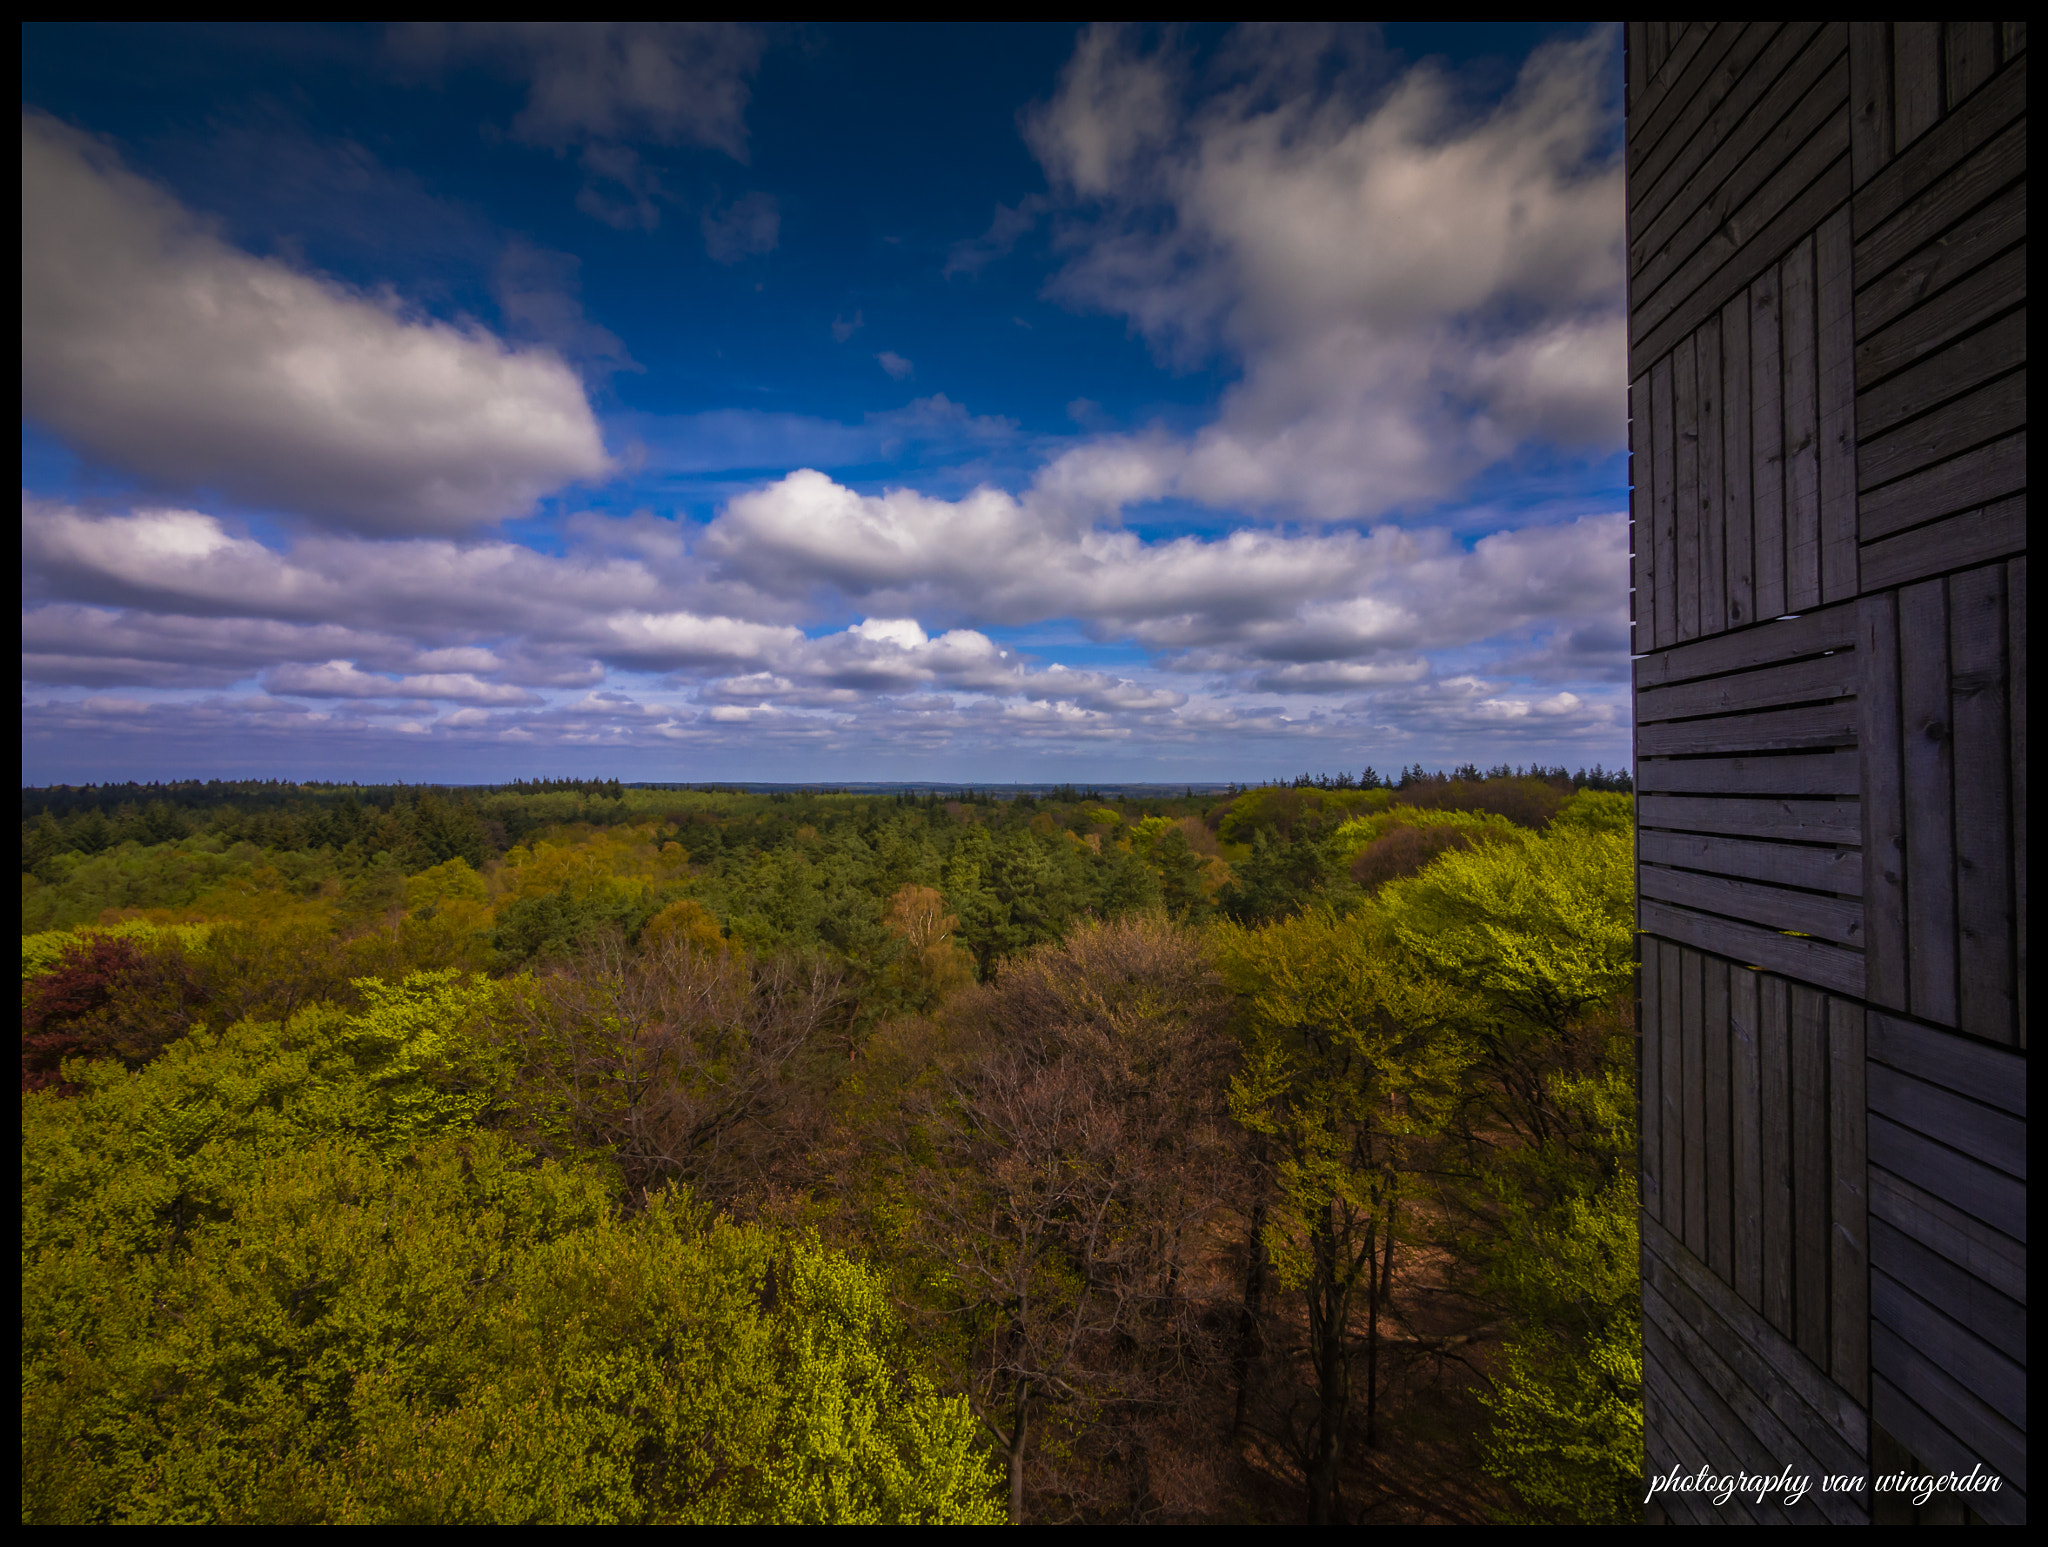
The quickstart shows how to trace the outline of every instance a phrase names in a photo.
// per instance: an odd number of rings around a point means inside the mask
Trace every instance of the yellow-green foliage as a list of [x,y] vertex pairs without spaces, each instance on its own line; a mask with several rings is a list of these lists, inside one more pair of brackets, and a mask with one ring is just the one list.
[[1519,843],[1531,837],[1530,831],[1497,814],[1402,806],[1346,820],[1330,838],[1331,852],[1347,863],[1395,826],[1451,829],[1469,835],[1475,844],[1493,841]]
[[289,1021],[189,1036],[142,1070],[72,1065],[81,1097],[28,1096],[23,1107],[23,1510],[25,1522],[1000,1521],[994,1479],[967,1411],[913,1374],[879,1286],[866,1270],[807,1239],[715,1220],[672,1194],[625,1219],[597,1169],[552,1164],[476,1125],[499,1081],[467,1026],[493,1009],[495,987],[445,973],[359,987],[368,1005],[358,1016],[318,1007]]
[[1577,792],[1552,820],[1552,828],[1569,828],[1588,831],[1634,835],[1634,797],[1628,793],[1585,789]]
[[54,969],[66,950],[88,938],[101,937],[133,939],[147,946],[165,938],[175,940],[189,950],[203,945],[215,927],[210,923],[180,924],[158,924],[142,920],[128,920],[113,925],[80,927],[72,929],[43,931],[22,936],[22,975],[25,980],[43,975]]
[[1250,843],[1256,829],[1267,826],[1289,836],[1295,823],[1312,814],[1324,822],[1341,821],[1348,815],[1385,810],[1393,803],[1393,793],[1388,789],[1344,790],[1299,789],[1275,786],[1249,790],[1238,796],[1222,819],[1217,833],[1224,843]]

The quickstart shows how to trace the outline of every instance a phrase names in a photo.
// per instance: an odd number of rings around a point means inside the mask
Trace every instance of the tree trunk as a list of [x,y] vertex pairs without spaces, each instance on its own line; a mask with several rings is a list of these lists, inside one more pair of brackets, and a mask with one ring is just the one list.
[[1010,1493],[1010,1524],[1017,1525],[1024,1524],[1024,1470],[1027,1448],[1027,1409],[1029,1386],[1027,1381],[1018,1379],[1015,1391],[1012,1429],[1008,1449],[1007,1464]]
[[1266,1215],[1266,1202],[1262,1196],[1253,1207],[1249,1230],[1247,1278],[1239,1317],[1239,1343],[1235,1361],[1236,1397],[1231,1434],[1235,1437],[1242,1432],[1247,1401],[1250,1370],[1258,1352],[1259,1335],[1268,1266],[1262,1236]]
[[1311,1524],[1337,1524],[1338,1487],[1342,1456],[1344,1423],[1348,1407],[1348,1368],[1345,1356],[1345,1325],[1348,1318],[1349,1287],[1338,1258],[1339,1249],[1330,1221],[1322,1221],[1313,1245],[1315,1279],[1310,1298],[1310,1338],[1319,1383],[1317,1448],[1309,1473]]

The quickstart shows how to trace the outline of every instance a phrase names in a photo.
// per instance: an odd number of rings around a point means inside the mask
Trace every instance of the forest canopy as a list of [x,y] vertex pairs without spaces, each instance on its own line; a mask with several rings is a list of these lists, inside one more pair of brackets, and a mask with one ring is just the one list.
[[1632,797],[1619,776],[1505,769],[1310,778],[1223,793],[734,791],[549,780],[480,789],[263,783],[23,790],[23,1521],[1616,1522],[1633,1519],[1641,1424],[1632,1173]]

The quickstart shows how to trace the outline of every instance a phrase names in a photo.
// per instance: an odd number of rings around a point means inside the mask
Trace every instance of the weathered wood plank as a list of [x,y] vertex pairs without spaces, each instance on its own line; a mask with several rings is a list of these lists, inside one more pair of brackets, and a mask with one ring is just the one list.
[[1630,387],[1630,496],[1633,591],[1632,653],[1641,654],[1655,647],[1654,517],[1651,493],[1654,456],[1651,416],[1650,380],[1647,374],[1637,377]]
[[1939,22],[1895,21],[1894,26],[1895,128],[1899,147],[1906,147],[1935,125],[1942,113],[1942,72],[1940,59]]
[[1944,46],[1946,73],[1946,97],[1951,110],[1962,105],[1974,91],[1988,80],[1997,66],[1998,23],[1991,21],[1949,21],[1944,24]]
[[1630,368],[1658,357],[1722,306],[1732,293],[1772,264],[1774,258],[1850,198],[1845,83],[1840,108],[1757,197],[1757,214],[1782,199],[1787,201],[1760,227],[1741,215],[1722,225],[1644,304],[1636,319]]
[[1870,1255],[1873,1268],[1882,1271],[2024,1367],[2027,1359],[2027,1308],[1878,1216],[1870,1219]]
[[2004,37],[2003,52],[2006,61],[2011,62],[2026,49],[2026,24],[2023,20],[2005,21],[2002,25]]
[[[1858,449],[1858,474],[1872,488],[1921,470],[2026,426],[2026,384],[2023,355],[2020,368],[1978,386],[1936,408],[1863,442]],[[2012,352],[2003,346],[1948,350],[1916,369],[1944,377],[1950,369],[1970,369],[1979,363],[1970,356]]]
[[1978,267],[1983,254],[1957,250],[1965,231],[1953,232],[1893,271],[1893,275],[1857,297],[1856,380],[1859,390],[1870,390],[1895,373],[1940,350],[1967,333],[2011,312],[2025,295],[2025,187],[2021,184],[1972,219],[2013,243]]
[[1808,182],[1828,160],[1830,120],[1847,105],[1846,37],[1839,24],[1831,24],[1769,85],[1756,110],[1737,123],[1726,140],[1698,147],[1707,153],[1698,170],[1658,217],[1634,225],[1630,256],[1631,307],[1643,327],[1653,326],[1741,242],[1736,233],[1755,229]]
[[1639,1140],[1642,1207],[1654,1218],[1664,1218],[1662,1137],[1661,1010],[1661,947],[1658,942],[1638,935],[1638,978]]
[[1833,998],[1828,1002],[1828,1134],[1831,1192],[1828,1241],[1830,1371],[1835,1381],[1859,1401],[1868,1401],[1868,1272],[1867,1163],[1865,1149],[1865,1012],[1861,1006]]
[[1750,286],[1751,342],[1751,425],[1754,550],[1753,558],[1756,616],[1763,621],[1785,614],[1785,483],[1781,356],[1781,301],[1778,270],[1774,264]]
[[1651,795],[1638,798],[1639,821],[1642,826],[1698,833],[1713,833],[1753,839],[1833,844],[1859,844],[1861,824],[1857,802],[1784,800]]
[[1818,610],[1787,620],[1778,620],[1731,635],[1684,645],[1636,663],[1636,686],[1646,689],[1697,678],[1723,676],[1758,667],[1777,665],[1793,659],[1852,647],[1857,633],[1853,606]]
[[1759,1032],[1762,1141],[1762,1316],[1781,1333],[1789,1337],[1793,1327],[1792,1301],[1793,1251],[1790,1040],[1787,982],[1772,974],[1759,980]]
[[1870,180],[1895,153],[1890,24],[1886,22],[1850,22],[1849,31],[1851,94],[1852,158],[1855,185],[1860,188]]
[[1681,1237],[1684,1233],[1689,1192],[1684,1153],[1683,1067],[1681,951],[1669,941],[1659,941],[1659,1062],[1661,1082],[1659,1123],[1663,1144],[1662,1172],[1665,1207],[1663,1222]]
[[1652,1223],[1643,1231],[1645,1280],[1688,1326],[1703,1327],[1720,1320],[1735,1336],[1714,1340],[1743,1386],[1769,1400],[1772,1416],[1786,1415],[1790,1445],[1830,1472],[1849,1472],[1868,1451],[1867,1410],[1747,1307],[1723,1284],[1686,1256],[1670,1233]]
[[[2022,1434],[2026,1427],[2025,1371],[2011,1359],[1955,1322],[1885,1273],[1871,1275],[1872,1320],[1908,1341],[1912,1352]],[[1888,1361],[1887,1373],[1898,1380],[1897,1365]]]
[[2026,548],[2026,496],[2022,494],[1862,546],[1862,573],[1869,588],[1896,586],[2020,553]]
[[1784,387],[1786,507],[1786,609],[1803,613],[1821,603],[1817,315],[1813,239],[1810,235],[1797,244],[1781,265],[1783,293],[1782,360]]
[[1864,977],[1862,953],[1815,938],[1795,936],[1646,898],[1640,905],[1641,927],[1660,936],[1844,993],[1860,995]]
[[1668,357],[1659,360],[1651,370],[1652,506],[1653,556],[1651,570],[1654,595],[1655,647],[1666,648],[1677,641],[1675,519],[1676,450],[1672,393],[1672,362]]
[[1901,650],[1902,780],[1906,859],[1905,885],[1910,1009],[1919,1017],[1954,1026],[1957,1008],[1955,895],[1952,862],[1953,800],[1950,758],[1948,621],[1945,582],[1930,581],[1904,588],[1899,594],[1899,635],[1911,646]]
[[1907,1007],[1904,812],[1902,786],[1899,661],[1896,596],[1887,591],[1859,601],[1860,634],[1857,653],[1863,668],[1863,681],[1857,704],[1860,717],[1859,750],[1862,761],[1862,838],[1864,869],[1866,996],[1872,1002],[1894,1008]]
[[1700,554],[1699,406],[1697,334],[1682,339],[1672,353],[1674,447],[1673,566],[1678,639],[1689,640],[1699,638]]
[[1720,958],[1696,958],[1702,962],[1702,1020],[1705,1074],[1704,1111],[1706,1261],[1718,1278],[1730,1283],[1733,1279],[1731,1210],[1731,1111],[1730,1078],[1731,1046],[1729,964]]
[[1861,898],[1824,896],[1715,875],[1703,875],[1645,865],[1639,873],[1639,890],[1642,896],[1745,921],[1774,930],[1789,930],[1861,949],[1863,941]]
[[2026,1183],[1873,1111],[1868,1117],[1868,1144],[1871,1165],[1880,1167],[2024,1244],[2026,1233]]
[[2022,432],[1860,496],[1859,515],[1862,540],[1867,544],[1888,535],[1967,508],[1992,505],[2026,488],[2026,434]]
[[1637,757],[1642,758],[1725,752],[1814,749],[1856,744],[1859,711],[1854,700],[1839,699],[1832,702],[1705,719],[1659,722],[1640,726],[1637,735]]
[[1732,1225],[1734,1269],[1731,1281],[1741,1298],[1755,1310],[1762,1306],[1762,1174],[1761,1102],[1758,1030],[1758,973],[1745,967],[1730,970],[1729,987],[1733,1137],[1731,1160]]
[[1751,505],[1750,338],[1748,292],[1745,287],[1723,309],[1720,334],[1722,345],[1722,424],[1724,443],[1720,464],[1722,476],[1726,618],[1723,628],[1739,628],[1756,620],[1753,569],[1754,534]]
[[[2025,423],[2024,376],[2012,376],[2026,366],[2025,309],[2022,305],[2007,317],[1934,352],[1857,397],[1858,424],[1870,441],[1880,441],[1889,458],[1905,458],[1887,467],[1915,467],[1914,456],[1932,458]],[[1920,417],[1920,421],[1942,422],[1929,408],[1940,403],[1955,422],[1943,432],[1927,431],[1916,450],[1896,433]],[[1973,414],[1964,411],[1962,394],[1974,394],[1978,404]],[[1996,389],[2006,387],[2002,399]],[[1988,423],[1989,432],[1977,428]]]
[[1851,697],[1858,689],[1858,664],[1846,645],[1826,655],[1663,687],[1639,686],[1637,712],[1641,721],[1694,720],[1706,715],[1732,715],[1783,705],[1811,703]]
[[1704,1260],[1707,1254],[1708,1219],[1706,1202],[1709,1183],[1706,1147],[1706,1101],[1703,1008],[1703,959],[1697,951],[1679,952],[1680,1026],[1682,1057],[1682,1104],[1684,1128],[1685,1227],[1683,1236],[1694,1255]]
[[[1712,1353],[1713,1346],[1687,1323],[1685,1312],[1673,1307],[1653,1290],[1645,1290],[1645,1354],[1653,1347],[1664,1377],[1661,1394],[1668,1416],[1691,1447],[1683,1459],[1673,1457],[1683,1475],[1695,1473],[1704,1464],[1716,1475],[1759,1476],[1771,1468],[1765,1463],[1778,1447],[1750,1431],[1761,1409],[1761,1426],[1774,1435],[1788,1431],[1770,1415],[1761,1400]],[[1786,1513],[1779,1498],[1731,1497],[1718,1507],[1715,1494],[1659,1495],[1678,1502],[1685,1514],[1672,1510],[1673,1518],[1706,1526],[1747,1519],[1773,1525],[1827,1523],[1806,1499]],[[1697,1367],[1696,1358],[1708,1366],[1707,1372]],[[1742,1410],[1729,1403],[1731,1395]]]
[[2027,1292],[2026,1246],[1931,1192],[1881,1167],[1872,1167],[1869,1181],[1871,1214],[1965,1273],[2024,1305]]
[[1992,564],[1956,575],[1950,581],[1950,710],[1956,802],[1955,849],[1958,934],[1958,1024],[1961,1030],[1987,1040],[2009,1042],[2015,1038],[2011,817],[2013,802],[2025,795],[2009,788],[2005,654],[2007,626],[2003,565]]
[[2015,1013],[2019,1046],[2024,1050],[2027,1043],[2027,894],[2026,753],[2027,731],[2026,704],[2026,557],[2022,555],[2007,564],[2008,626],[2008,694],[2011,789],[2018,793],[2012,808],[2014,855]]
[[1725,546],[1725,505],[1723,465],[1722,383],[1723,375],[1719,313],[1704,321],[1698,333],[1698,424],[1699,490],[1698,501],[1700,634],[1717,634],[1727,629]]
[[1903,150],[1854,197],[1858,284],[1870,283],[1930,241],[2001,188],[2025,174],[2024,128],[2026,63],[2022,58],[2000,73],[1989,86],[1918,145]]
[[[2024,1433],[1998,1417],[1914,1347],[1910,1334],[1903,1336],[1881,1322],[1872,1327],[1873,1363],[1885,1378],[1957,1442],[1967,1461],[1927,1460],[1940,1454],[1938,1439],[1922,1430],[1910,1433],[1909,1443],[1924,1466],[1939,1468],[1958,1465],[1966,1475],[1977,1460],[2023,1490],[2026,1481]],[[1972,1495],[1973,1499],[1987,1504],[2006,1490]],[[1902,1429],[1889,1414],[1883,1421],[1895,1434]]]
[[1867,1075],[1869,1110],[2021,1180],[2026,1179],[2026,1120],[1884,1064],[1872,1063]]
[[1827,995],[1796,981],[1788,988],[1791,1036],[1795,1342],[1823,1370],[1829,1366],[1828,1307],[1829,1207],[1832,1193],[1827,1136]]
[[[1666,111],[1640,124],[1631,122],[1629,137],[1629,212],[1632,231],[1648,231],[1675,194],[1692,180],[1702,161],[1724,137],[1713,131],[1728,110],[1730,93],[1742,92],[1746,102],[1777,73],[1773,70],[1759,83],[1752,68],[1782,30],[1778,24],[1716,23],[1695,61],[1696,90],[1669,95],[1663,100]],[[1779,40],[1775,51],[1790,57],[1785,40]],[[1635,269],[1637,244],[1631,243],[1631,273]],[[1729,123],[1742,121],[1739,111]]]
[[1856,849],[1822,849],[1711,836],[1649,830],[1637,834],[1639,863],[1707,871],[1714,875],[1836,893],[1853,901],[1862,899],[1863,855]]
[[2022,1055],[1969,1040],[1948,1032],[1921,1026],[1905,1019],[1877,1012],[1870,1017],[1869,1052],[1870,1060],[1996,1108],[2024,1122],[2027,1106],[2025,1061]]
[[1648,23],[1633,22],[1625,24],[1624,41],[1625,69],[1625,116],[1629,124],[1628,134],[1631,139],[1638,133],[1638,115],[1647,98],[1648,80]]
[[1849,211],[1845,206],[1822,223],[1815,237],[1816,292],[1819,550],[1821,599],[1831,603],[1852,599],[1859,593],[1856,500],[1858,405],[1855,393],[1854,302]]
[[[1898,1436],[1918,1464],[1918,1469],[1952,1470],[1968,1476],[1976,1465],[1986,1461],[1893,1382],[1873,1374],[1873,1420]],[[2000,1489],[1974,1494],[1972,1508],[1988,1524],[2021,1525],[2027,1518],[2023,1471],[2017,1487],[2009,1477]]]
[[1643,762],[1636,773],[1636,788],[1643,793],[1736,794],[1745,795],[1852,795],[1858,792],[1858,755],[1852,751],[1769,754],[1750,757],[1654,759]]

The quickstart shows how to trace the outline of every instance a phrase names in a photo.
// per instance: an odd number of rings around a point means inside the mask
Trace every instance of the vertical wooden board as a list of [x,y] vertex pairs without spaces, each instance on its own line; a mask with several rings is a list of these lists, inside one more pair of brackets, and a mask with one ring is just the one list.
[[1756,620],[1751,506],[1750,329],[1748,293],[1745,289],[1729,302],[1722,312],[1723,385],[1722,394],[1724,448],[1721,460],[1724,502],[1723,521],[1726,584],[1727,628],[1739,627]]
[[1642,1208],[1653,1219],[1663,1220],[1665,1214],[1662,1195],[1661,1050],[1660,946],[1654,939],[1638,935],[1638,1022],[1637,1031],[1639,1067],[1638,1110]]
[[1660,21],[1647,24],[1648,72],[1653,82],[1668,57],[1670,36],[1670,23]]
[[1899,650],[1897,630],[1897,593],[1888,591],[1862,598],[1858,605],[1858,651],[1862,669],[1858,701],[1860,757],[1866,1000],[1899,1010],[1908,1007],[1905,895],[1906,857],[1902,791]]
[[1784,404],[1786,611],[1797,613],[1811,609],[1820,602],[1819,442],[1816,313],[1813,238],[1802,240],[1782,263],[1782,361]]
[[1647,23],[1628,23],[1625,28],[1626,90],[1625,114],[1632,118],[1643,103],[1647,84]]
[[1751,476],[1754,541],[1753,564],[1756,618],[1770,620],[1785,614],[1785,569],[1784,430],[1782,412],[1781,344],[1779,275],[1775,266],[1757,279],[1750,289],[1751,345]]
[[1996,67],[1996,56],[1998,23],[1991,21],[1951,21],[1944,24],[1944,44],[1947,102],[1951,108],[1959,104],[1990,77]]
[[1784,979],[1764,974],[1759,980],[1759,1022],[1762,1178],[1762,1315],[1785,1336],[1792,1336],[1792,1263],[1793,1257],[1791,1103],[1788,986]]
[[1850,211],[1846,206],[1827,219],[1815,234],[1819,451],[1819,505],[1821,596],[1826,603],[1846,600],[1859,594],[1856,470],[1853,289]]
[[1904,149],[1941,118],[1942,109],[1941,23],[1928,21],[1898,21],[1893,24],[1896,143],[1899,149]]
[[1762,1258],[1761,1101],[1758,1021],[1758,972],[1737,965],[1729,971],[1730,1074],[1733,1139],[1731,1161],[1732,1227],[1734,1269],[1732,1286],[1754,1310],[1762,1308]]
[[1651,366],[1652,503],[1655,553],[1652,567],[1656,616],[1655,647],[1666,648],[1678,641],[1675,574],[1675,450],[1672,395],[1672,361],[1668,355]]
[[1705,1143],[1706,1109],[1704,1042],[1702,1020],[1703,957],[1699,951],[1686,949],[1680,953],[1680,1002],[1683,1072],[1685,1219],[1684,1241],[1695,1257],[1705,1262],[1708,1253],[1706,1194],[1709,1183]]
[[1725,506],[1723,468],[1721,322],[1718,314],[1706,320],[1696,336],[1698,341],[1699,591],[1700,634],[1719,633],[1729,628],[1726,603],[1725,538]]
[[1953,868],[1953,816],[1947,612],[1944,581],[1937,579],[1902,588],[1899,593],[1900,672],[1902,719],[1902,799],[1906,856],[1905,903],[1909,1005],[1915,1015],[1948,1027],[1956,1021],[1955,938],[1956,916]]
[[1705,1064],[1705,1148],[1706,1260],[1715,1275],[1726,1283],[1733,1283],[1731,1208],[1731,1109],[1730,1086],[1731,1046],[1729,964],[1719,957],[1705,959],[1703,966],[1702,1018]]
[[2027,1040],[2026,964],[2027,940],[2026,882],[2028,862],[2026,811],[2026,557],[2022,555],[2007,564],[2008,621],[2010,788],[2014,792],[2013,817],[2015,967],[2015,1014],[2019,1046],[2024,1050]]
[[2026,25],[2024,20],[2003,22],[2003,58],[2008,61],[2024,51],[2026,46]]
[[1829,1367],[1828,1309],[1829,1215],[1831,1196],[1827,1080],[1827,994],[1801,983],[1790,985],[1792,1117],[1792,1190],[1794,1245],[1794,1341],[1820,1368]]
[[1988,565],[1950,579],[1950,702],[1955,790],[1955,864],[1958,947],[1958,1028],[1974,1037],[2003,1042],[2013,1041],[2013,951],[2010,810],[2025,794],[2008,789],[2010,766],[2007,744],[2006,613],[2003,565]]
[[1687,335],[1672,352],[1674,455],[1673,546],[1678,639],[1696,639],[1700,634],[1699,413],[1697,335]]
[[1851,133],[1852,181],[1859,188],[1890,159],[1894,149],[1894,136],[1891,26],[1886,22],[1850,22]]
[[1654,586],[1654,516],[1651,503],[1651,479],[1654,458],[1650,432],[1650,379],[1646,372],[1630,386],[1630,495],[1633,595],[1633,654],[1647,654],[1655,645]]
[[1860,1403],[1868,1404],[1868,1223],[1865,1127],[1865,1010],[1851,1001],[1831,997],[1828,1007],[1828,1070],[1831,1189],[1830,1250],[1830,1374]]
[[1659,1121],[1662,1135],[1662,1175],[1666,1210],[1663,1222],[1673,1235],[1684,1238],[1688,1180],[1684,1170],[1683,1077],[1683,1052],[1681,1034],[1681,948],[1667,941],[1659,941],[1659,1004],[1661,1108]]

